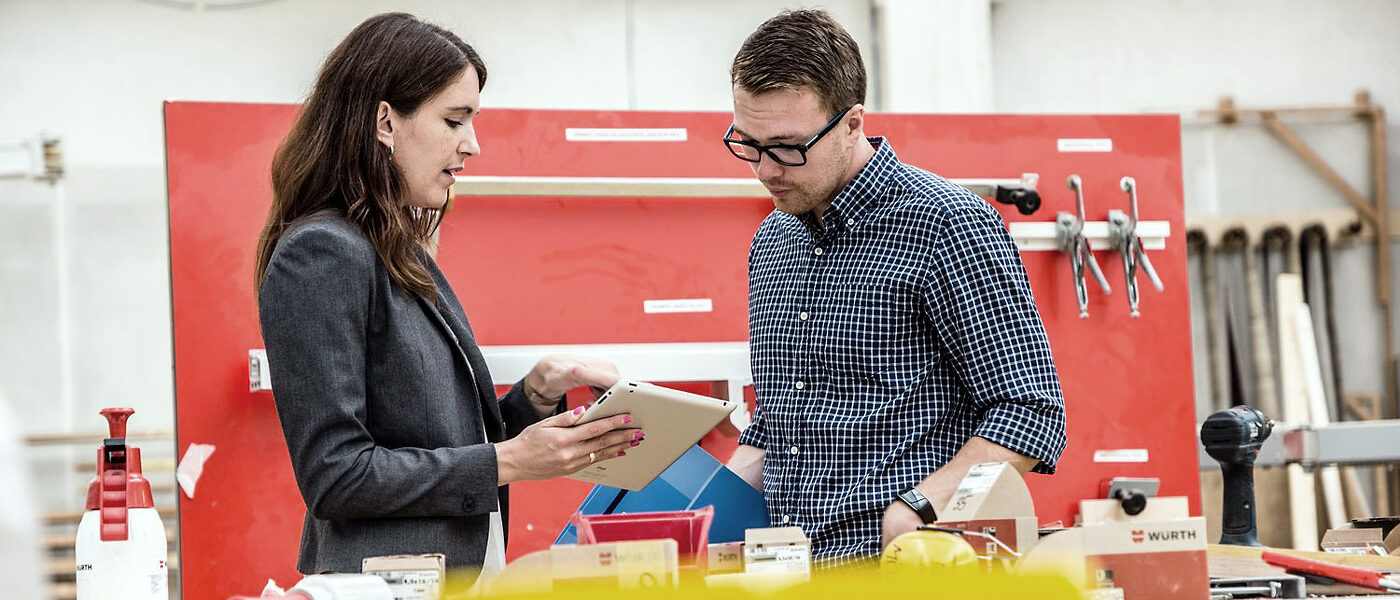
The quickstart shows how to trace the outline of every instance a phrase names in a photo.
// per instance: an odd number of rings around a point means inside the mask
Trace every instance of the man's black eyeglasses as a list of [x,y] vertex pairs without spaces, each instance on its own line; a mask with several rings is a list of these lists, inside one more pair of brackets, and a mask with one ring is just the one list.
[[841,111],[834,117],[818,132],[804,144],[779,144],[761,145],[755,142],[731,138],[734,132],[734,125],[731,125],[724,138],[724,142],[733,155],[742,160],[755,163],[760,162],[762,155],[766,154],[772,160],[781,165],[794,167],[806,165],[806,152],[835,127],[854,105]]

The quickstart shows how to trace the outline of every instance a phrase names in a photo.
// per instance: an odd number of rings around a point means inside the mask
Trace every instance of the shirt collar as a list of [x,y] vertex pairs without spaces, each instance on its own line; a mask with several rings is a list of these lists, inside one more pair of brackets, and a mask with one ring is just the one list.
[[884,190],[899,164],[898,159],[890,143],[884,137],[867,137],[876,151],[868,161],[834,198],[831,206],[822,216],[822,231],[816,231],[803,222],[803,218],[792,215],[783,215],[788,227],[795,234],[807,232],[821,238],[838,235],[863,223],[880,205],[885,195]]
[[864,222],[880,205],[885,196],[884,191],[899,164],[897,157],[890,143],[884,137],[869,137],[868,140],[876,150],[872,156],[856,175],[833,199],[831,207],[822,217],[823,223],[828,229],[841,230],[856,226]]

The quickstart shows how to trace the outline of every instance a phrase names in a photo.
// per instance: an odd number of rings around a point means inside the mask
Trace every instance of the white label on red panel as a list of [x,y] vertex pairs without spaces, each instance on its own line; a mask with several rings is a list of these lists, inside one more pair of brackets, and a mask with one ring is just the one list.
[[1061,138],[1057,140],[1057,150],[1062,153],[1075,152],[1111,152],[1113,148],[1112,140],[1109,138]]
[[1116,449],[1112,450],[1099,450],[1094,453],[1094,462],[1099,463],[1144,463],[1148,462],[1149,456],[1147,449]]
[[699,299],[678,299],[644,300],[644,312],[649,314],[656,313],[689,313],[712,312],[712,300],[707,298]]
[[683,142],[687,141],[687,129],[683,128],[565,128],[566,141],[573,142]]

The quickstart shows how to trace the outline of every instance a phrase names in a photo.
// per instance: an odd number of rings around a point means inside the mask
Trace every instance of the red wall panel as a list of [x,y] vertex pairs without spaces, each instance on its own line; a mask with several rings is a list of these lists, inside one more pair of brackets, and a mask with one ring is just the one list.
[[[1115,292],[1108,297],[1090,288],[1090,319],[1078,319],[1067,258],[1053,251],[1022,254],[1051,342],[1068,404],[1070,442],[1057,475],[1029,477],[1041,521],[1072,520],[1076,499],[1096,495],[1099,481],[1112,475],[1161,477],[1163,494],[1189,496],[1193,513],[1199,513],[1178,120],[1175,116],[1044,116],[870,115],[868,134],[889,136],[900,159],[951,178],[1017,177],[1024,172],[1040,173],[1044,207],[1029,218],[998,204],[1007,221],[1051,221],[1056,211],[1073,211],[1073,194],[1062,185],[1071,172],[1083,177],[1088,219],[1104,221],[1108,210],[1128,208],[1117,181],[1128,174],[1138,181],[1142,220],[1169,220],[1173,232],[1166,249],[1149,253],[1168,290],[1159,294],[1142,281],[1142,318],[1129,318],[1120,263],[1111,252],[1096,253]],[[247,350],[261,347],[251,283],[254,247],[271,195],[268,169],[273,151],[290,126],[295,106],[171,102],[166,107],[178,447],[207,442],[217,445],[194,499],[180,498],[183,584],[190,598],[217,598],[257,592],[268,577],[292,582],[303,507],[295,488],[270,395],[247,392]],[[443,224],[439,261],[461,299],[483,345],[730,341],[746,340],[746,252],[756,226],[772,207],[766,199],[463,198]],[[467,162],[467,175],[750,177],[748,166],[732,158],[718,142],[731,117],[725,113],[551,111],[498,109],[485,112],[477,124],[484,155]],[[510,556],[547,545],[588,487],[562,480],[521,484],[514,489]],[[688,130],[685,142],[565,142],[564,127],[664,127]],[[642,299],[712,298],[712,313],[643,314]],[[1058,153],[1057,138],[1109,138],[1112,153]],[[1146,448],[1150,461],[1140,464],[1094,463],[1095,450]],[[733,431],[721,430],[706,439],[706,447],[722,457],[733,449]]]

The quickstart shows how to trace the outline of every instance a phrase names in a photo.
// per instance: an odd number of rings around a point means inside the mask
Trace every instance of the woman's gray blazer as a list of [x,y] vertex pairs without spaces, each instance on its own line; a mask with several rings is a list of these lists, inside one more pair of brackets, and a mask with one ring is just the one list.
[[395,287],[376,252],[358,227],[336,212],[322,212],[295,223],[278,242],[259,292],[259,315],[271,372],[275,374],[274,397],[297,483],[307,508],[297,566],[300,573],[360,572],[363,557],[394,554],[444,553],[449,566],[481,566],[486,546],[491,511],[507,514],[508,487],[498,485],[495,443],[514,436],[538,418],[518,384],[498,401],[485,363],[458,300],[432,258],[424,258],[438,288],[437,304]]

